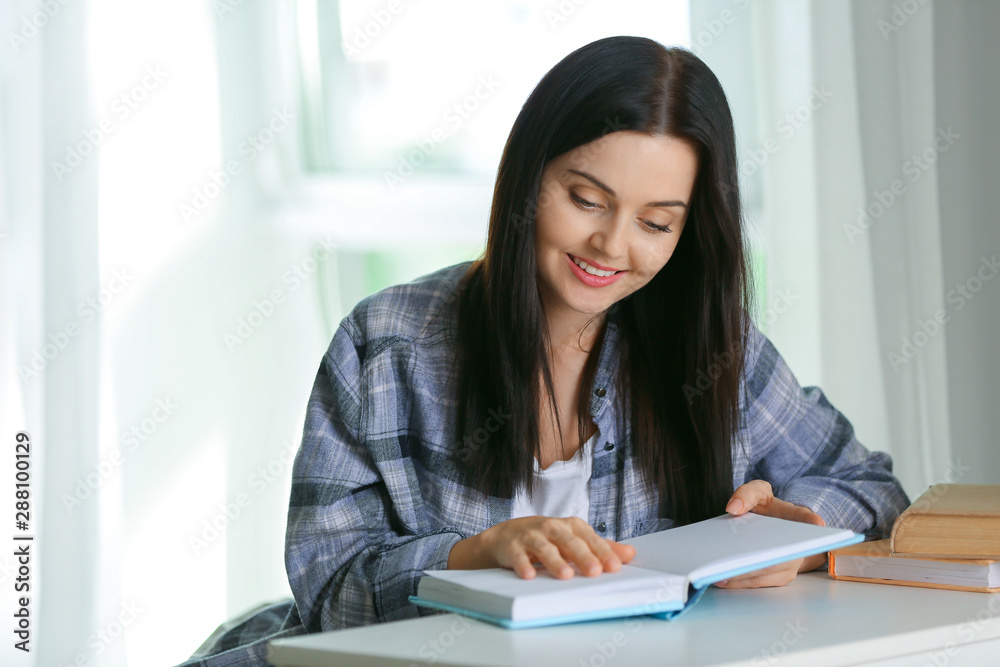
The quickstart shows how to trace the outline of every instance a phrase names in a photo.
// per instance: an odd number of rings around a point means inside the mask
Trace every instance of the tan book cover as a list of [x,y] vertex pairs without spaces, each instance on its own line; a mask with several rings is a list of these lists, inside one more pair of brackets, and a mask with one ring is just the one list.
[[[956,581],[962,580],[962,576],[947,572],[956,566],[989,567],[999,561],[990,559],[901,558],[893,556],[890,551],[890,539],[864,542],[829,552],[829,574],[835,579],[840,580],[953,590],[994,593],[1000,592],[1000,587],[973,586],[927,581],[932,578]],[[893,562],[897,567],[880,567],[880,562],[867,559],[885,559]],[[902,565],[910,567],[898,567],[898,561],[907,561]],[[848,558],[853,556],[862,557],[852,562]]]
[[1000,485],[948,484],[937,484],[932,486],[915,501],[895,521],[890,538],[890,550],[893,556],[967,559],[971,558],[1000,559]]

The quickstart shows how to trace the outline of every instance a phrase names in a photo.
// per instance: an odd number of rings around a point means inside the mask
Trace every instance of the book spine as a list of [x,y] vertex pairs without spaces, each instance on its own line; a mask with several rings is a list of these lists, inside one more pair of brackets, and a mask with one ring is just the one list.
[[[897,518],[893,524],[890,535],[890,553],[896,553],[896,546],[901,527],[904,523],[909,523],[910,518],[912,513],[911,510],[913,506],[911,504],[911,507],[903,511]],[[904,528],[902,532],[906,532]]]

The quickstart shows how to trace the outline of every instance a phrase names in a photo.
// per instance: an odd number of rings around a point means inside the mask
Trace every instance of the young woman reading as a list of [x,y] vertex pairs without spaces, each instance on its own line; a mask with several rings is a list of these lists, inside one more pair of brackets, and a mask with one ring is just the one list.
[[[505,567],[528,579],[543,567],[557,577],[594,576],[616,571],[635,554],[619,540],[723,514],[759,513],[884,536],[908,500],[892,473],[889,456],[862,447],[848,422],[815,387],[801,388],[774,346],[754,327],[739,196],[733,123],[722,87],[707,66],[690,52],[638,37],[608,37],[569,54],[539,81],[514,123],[499,164],[484,255],[367,297],[341,322],[319,367],[294,468],[286,537],[286,565],[294,601],[271,606],[212,648],[243,659],[261,656],[266,639],[430,614],[408,602],[424,569]],[[725,588],[779,586],[826,563],[822,555],[793,561],[726,581]]]

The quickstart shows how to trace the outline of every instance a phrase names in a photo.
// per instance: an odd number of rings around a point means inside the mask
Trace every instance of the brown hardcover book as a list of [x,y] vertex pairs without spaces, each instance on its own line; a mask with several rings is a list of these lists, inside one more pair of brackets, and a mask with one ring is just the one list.
[[893,556],[956,559],[1000,559],[1000,485],[948,484],[937,484],[932,486],[896,519],[890,537],[890,551]]
[[995,593],[1000,591],[1000,560],[980,559],[951,559],[896,557],[891,554],[888,539],[856,544],[829,552],[829,573],[834,579],[852,581],[967,591]]

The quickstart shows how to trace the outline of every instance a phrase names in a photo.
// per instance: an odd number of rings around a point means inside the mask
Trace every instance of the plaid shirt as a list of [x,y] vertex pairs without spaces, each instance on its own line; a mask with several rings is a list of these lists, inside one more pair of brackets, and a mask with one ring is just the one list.
[[[250,664],[263,660],[266,639],[415,617],[433,612],[408,602],[424,569],[445,568],[452,545],[511,517],[512,500],[479,497],[461,484],[452,457],[461,445],[454,432],[455,403],[449,399],[447,372],[453,357],[458,283],[469,262],[436,271],[413,282],[388,288],[361,301],[341,322],[322,361],[309,400],[302,443],[295,460],[287,526],[285,561],[294,600],[264,609],[204,650],[210,654],[229,648],[208,665]],[[870,452],[857,441],[850,424],[817,387],[801,387],[770,341],[753,327],[740,399],[741,420],[733,449],[733,486],[758,478],[770,482],[777,497],[815,510],[831,525],[864,533],[870,539],[887,536],[895,517],[909,504],[884,452]],[[646,491],[628,445],[628,434],[617,432],[615,393],[617,327],[612,316],[600,353],[590,411],[601,437],[593,452],[589,521],[601,536],[620,540],[671,527],[671,520],[656,517],[657,499]],[[505,416],[500,406],[482,427],[483,441]]]

